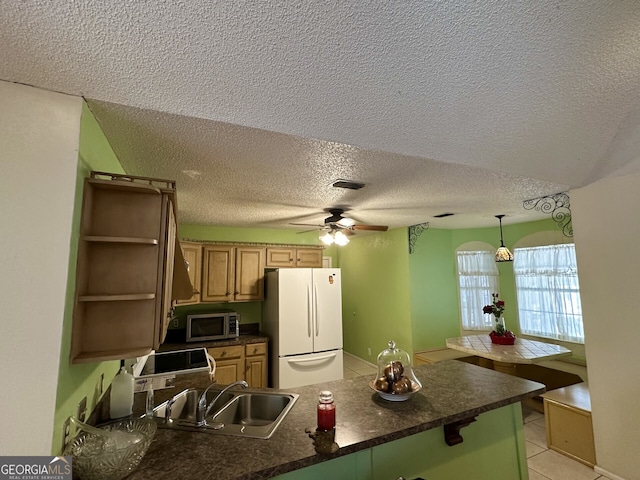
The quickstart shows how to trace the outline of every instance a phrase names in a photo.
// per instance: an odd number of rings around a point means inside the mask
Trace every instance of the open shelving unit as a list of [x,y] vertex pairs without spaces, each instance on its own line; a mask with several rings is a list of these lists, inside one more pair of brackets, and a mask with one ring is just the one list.
[[175,183],[168,181],[115,175],[92,172],[92,177],[85,179],[78,256],[71,354],[71,362],[76,363],[128,358],[145,354],[158,347],[165,336],[171,302],[176,229],[174,211]]

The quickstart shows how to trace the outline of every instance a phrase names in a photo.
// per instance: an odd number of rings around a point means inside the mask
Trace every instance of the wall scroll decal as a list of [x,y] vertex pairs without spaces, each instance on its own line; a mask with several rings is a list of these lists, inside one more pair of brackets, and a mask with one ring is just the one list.
[[534,209],[543,213],[550,213],[552,218],[562,230],[564,235],[568,237],[573,237],[573,232],[571,220],[570,199],[566,191],[552,195],[546,196],[524,201],[523,206],[526,210],[530,210]]
[[429,222],[413,225],[408,227],[409,249],[410,254],[414,253],[415,245],[417,238],[421,235],[423,231],[429,228]]

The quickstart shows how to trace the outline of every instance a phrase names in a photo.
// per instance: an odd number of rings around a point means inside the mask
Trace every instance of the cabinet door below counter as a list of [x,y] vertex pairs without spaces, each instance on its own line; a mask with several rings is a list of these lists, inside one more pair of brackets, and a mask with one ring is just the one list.
[[208,353],[216,360],[216,369],[214,378],[219,384],[226,385],[241,380],[246,380],[250,387],[259,388],[267,388],[268,363],[267,354],[267,342],[259,342],[242,345],[238,345],[215,347],[208,348]]
[[226,385],[245,378],[243,370],[244,364],[243,345],[237,345],[231,346],[208,348],[208,353],[216,360],[216,369],[214,378],[219,384]]
[[245,379],[250,387],[261,388],[267,388],[267,343],[255,343],[245,345]]

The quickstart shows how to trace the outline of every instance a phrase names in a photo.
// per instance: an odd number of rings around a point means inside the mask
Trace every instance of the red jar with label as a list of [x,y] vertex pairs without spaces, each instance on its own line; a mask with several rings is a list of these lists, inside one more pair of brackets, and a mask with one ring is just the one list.
[[336,424],[335,409],[336,407],[334,401],[332,392],[328,391],[321,391],[317,408],[317,430],[322,431],[329,431],[335,429]]

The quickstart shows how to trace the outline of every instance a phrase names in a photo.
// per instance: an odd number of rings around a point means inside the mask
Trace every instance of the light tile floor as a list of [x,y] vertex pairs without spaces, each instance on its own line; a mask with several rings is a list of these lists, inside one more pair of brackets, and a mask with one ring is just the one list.
[[[529,471],[529,480],[610,480],[606,477],[598,474],[591,468],[547,448],[546,441],[546,431],[544,415],[527,407],[523,407],[524,430]],[[363,375],[369,375],[373,378],[377,373],[377,367],[345,352],[344,357],[344,378],[351,378]]]

